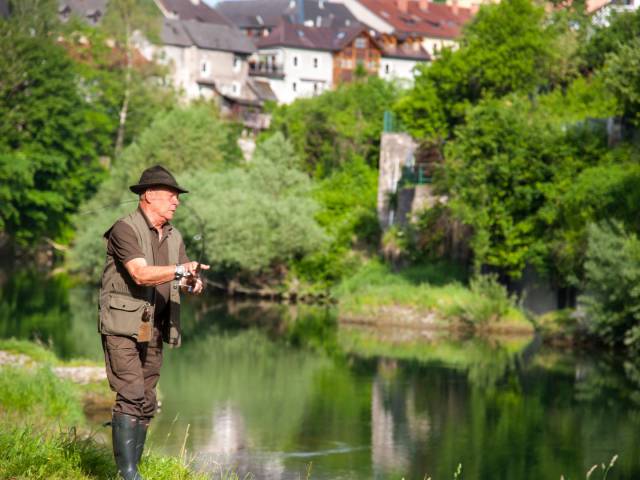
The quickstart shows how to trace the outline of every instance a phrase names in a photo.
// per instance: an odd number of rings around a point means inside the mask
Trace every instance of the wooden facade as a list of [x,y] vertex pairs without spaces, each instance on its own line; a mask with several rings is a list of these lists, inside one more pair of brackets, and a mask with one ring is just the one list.
[[334,53],[333,58],[333,84],[336,85],[354,80],[357,68],[361,66],[368,74],[377,75],[380,68],[380,61],[382,54],[382,49],[366,30],[363,30],[340,50]]

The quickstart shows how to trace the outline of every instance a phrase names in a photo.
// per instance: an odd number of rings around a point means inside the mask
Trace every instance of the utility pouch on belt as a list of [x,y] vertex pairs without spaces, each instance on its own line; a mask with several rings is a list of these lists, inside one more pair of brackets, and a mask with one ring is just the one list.
[[[151,336],[153,321],[153,307],[147,300],[143,299],[135,298],[125,294],[115,293],[109,293],[106,299],[106,305],[101,306],[100,315],[100,332],[107,335],[121,335],[125,336],[136,337],[139,342],[148,342]],[[145,341],[139,337],[141,333],[145,334],[145,327],[150,332],[145,335],[149,338]],[[143,328],[143,324],[148,325]]]
[[152,332],[152,313],[151,306],[148,304],[144,306],[142,316],[142,321],[139,326],[137,340],[140,343],[148,342],[151,340]]

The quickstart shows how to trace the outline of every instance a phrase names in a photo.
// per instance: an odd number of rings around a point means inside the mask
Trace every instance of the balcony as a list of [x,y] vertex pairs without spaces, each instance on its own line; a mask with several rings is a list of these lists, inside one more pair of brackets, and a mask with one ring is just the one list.
[[249,75],[253,76],[257,76],[271,78],[284,78],[284,67],[281,65],[275,65],[267,63],[249,63]]

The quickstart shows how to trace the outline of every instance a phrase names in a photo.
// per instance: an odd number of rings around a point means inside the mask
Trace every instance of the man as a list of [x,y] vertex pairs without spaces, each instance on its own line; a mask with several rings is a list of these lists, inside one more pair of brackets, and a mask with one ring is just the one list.
[[112,434],[114,455],[119,472],[125,480],[142,480],[137,468],[141,457],[148,427],[157,407],[156,388],[160,373],[163,341],[175,347],[180,346],[180,289],[199,295],[204,286],[199,276],[199,271],[210,267],[188,260],[181,234],[169,223],[179,204],[179,195],[189,192],[178,185],[172,174],[160,165],[144,170],[138,183],[130,187],[131,191],[139,195],[139,205],[135,211],[115,223],[104,235],[107,240],[107,253],[100,294],[99,330],[101,334],[108,380],[112,389],[117,393],[112,416]]

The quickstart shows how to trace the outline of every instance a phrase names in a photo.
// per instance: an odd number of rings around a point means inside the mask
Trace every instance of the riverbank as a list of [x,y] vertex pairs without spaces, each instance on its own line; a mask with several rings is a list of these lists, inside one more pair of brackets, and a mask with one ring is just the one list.
[[[59,479],[107,479],[117,477],[110,446],[106,440],[111,433],[106,428],[92,423],[86,414],[93,399],[101,398],[103,402],[112,403],[112,395],[105,380],[93,378],[87,372],[95,372],[97,366],[91,363],[85,364],[81,361],[61,362],[53,353],[41,346],[26,341],[9,340],[0,342],[0,349],[4,359],[11,358],[13,363],[0,365],[0,451],[4,452],[0,457],[0,478]],[[162,457],[146,451],[139,469],[145,478],[158,479],[203,480],[211,477],[192,472],[184,458]],[[68,378],[71,372],[85,372],[84,377],[77,383]]]
[[338,301],[341,322],[383,327],[395,326],[399,327],[487,334],[504,334],[529,335],[534,332],[534,325],[524,312],[516,306],[515,299],[509,296],[503,287],[490,276],[472,280],[468,286],[464,285],[462,273],[450,267],[436,264],[417,268],[412,267],[396,272],[380,262],[370,261],[336,287],[334,294]]

